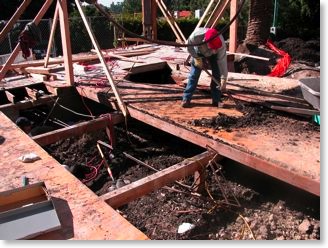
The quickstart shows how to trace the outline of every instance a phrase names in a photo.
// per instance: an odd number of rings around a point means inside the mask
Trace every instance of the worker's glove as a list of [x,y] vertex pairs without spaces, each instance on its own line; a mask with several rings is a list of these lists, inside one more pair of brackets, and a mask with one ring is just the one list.
[[203,67],[203,62],[202,58],[194,58],[194,63],[195,67],[199,68],[200,69],[204,68]]
[[221,84],[221,92],[226,92],[226,87],[227,79],[225,78],[221,78],[220,82]]

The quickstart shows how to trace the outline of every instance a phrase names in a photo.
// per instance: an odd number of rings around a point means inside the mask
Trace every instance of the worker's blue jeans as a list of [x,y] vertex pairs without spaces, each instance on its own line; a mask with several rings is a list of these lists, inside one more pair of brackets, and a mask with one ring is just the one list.
[[[195,66],[194,63],[194,59],[192,59],[191,64],[191,70],[189,76],[187,85],[183,93],[183,101],[191,101],[193,94],[196,89],[199,79],[202,70]],[[212,75],[219,83],[220,81],[220,73],[219,68],[217,62],[217,55],[215,54],[210,57],[206,58],[203,58],[204,61],[206,59],[210,66],[212,70]],[[212,78],[210,86],[212,101],[216,103],[217,103],[222,100],[221,99],[221,91],[217,88],[218,86]]]

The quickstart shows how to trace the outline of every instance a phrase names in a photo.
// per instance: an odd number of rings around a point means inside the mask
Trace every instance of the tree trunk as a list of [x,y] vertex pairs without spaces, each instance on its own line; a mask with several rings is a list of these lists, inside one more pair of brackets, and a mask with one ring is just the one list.
[[247,44],[251,44],[256,45],[264,44],[269,37],[270,31],[270,27],[272,20],[272,0],[250,0],[250,5],[249,18],[246,36],[245,41]]

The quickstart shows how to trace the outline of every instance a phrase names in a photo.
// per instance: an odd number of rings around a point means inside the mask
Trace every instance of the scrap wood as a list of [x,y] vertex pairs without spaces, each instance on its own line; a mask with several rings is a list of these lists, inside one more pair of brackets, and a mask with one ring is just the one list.
[[56,72],[64,70],[64,66],[60,66],[46,67],[48,68],[43,67],[39,66],[41,67],[26,67],[25,70],[26,72],[31,73],[42,74],[49,75]]
[[235,90],[229,90],[230,95],[229,96],[233,95],[246,101],[252,102],[257,101],[261,101],[269,103],[274,104],[290,107],[292,107],[309,108],[310,106],[308,103],[304,102],[303,103],[277,98],[275,96],[263,95],[258,94],[254,92],[247,92]]
[[130,56],[136,56],[149,54],[157,50],[159,48],[143,48],[145,49],[131,50],[127,50],[129,49],[124,50],[120,50],[114,51],[114,54],[118,55],[122,55],[127,57]]
[[318,114],[320,114],[320,111],[311,109],[303,108],[298,108],[290,106],[278,106],[271,103],[273,102],[267,101],[260,101],[257,99],[252,98],[250,97],[239,95],[240,96],[236,95],[230,97],[235,98],[236,98],[243,101],[251,102],[258,105],[266,107],[271,109],[276,110],[282,111],[295,114],[311,116]]
[[301,108],[287,107],[277,106],[271,105],[271,109],[283,111],[296,114],[306,115],[311,116],[316,115],[320,115],[320,111],[316,110],[306,109]]
[[97,147],[102,158],[104,162],[109,175],[110,175],[111,178],[114,183],[115,181],[115,180],[112,174],[112,172],[108,163],[105,157],[99,144],[100,143],[97,143]]
[[293,101],[301,103],[306,103],[306,101],[304,99],[290,96],[274,93],[261,90],[248,87],[240,85],[233,83],[232,83],[228,81],[227,84],[228,85],[230,85],[238,87],[243,89],[243,92],[253,92],[259,94],[259,95],[270,96],[281,99]]
[[[30,67],[35,67],[44,65],[44,59],[40,59],[42,60],[37,60],[25,62],[18,63],[12,64],[7,68],[9,69],[23,68]],[[89,54],[90,55],[73,55],[72,58],[72,62],[81,62],[88,61],[99,60],[98,56]],[[55,59],[51,59],[48,63],[48,65],[55,64],[62,64],[64,63],[64,59],[62,58],[53,58]],[[4,66],[0,65],[0,69],[2,69],[2,67]]]
[[[102,53],[106,58],[111,57],[119,59],[123,61],[126,61],[136,63],[145,63],[145,61],[139,60],[131,59],[122,55],[116,54],[112,52],[108,52],[102,51]],[[91,49],[91,52],[96,53],[96,50],[95,49]]]

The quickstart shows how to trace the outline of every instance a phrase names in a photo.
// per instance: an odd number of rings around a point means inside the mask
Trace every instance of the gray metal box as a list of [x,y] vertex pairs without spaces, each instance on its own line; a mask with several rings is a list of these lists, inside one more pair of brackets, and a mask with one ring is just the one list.
[[55,208],[43,182],[33,184],[11,190],[0,192],[0,239],[4,240],[27,239],[35,237],[43,233],[49,232],[61,228],[61,225],[56,212]]
[[320,111],[320,78],[305,78],[299,80],[302,91],[303,96],[305,100],[309,103],[316,109]]

